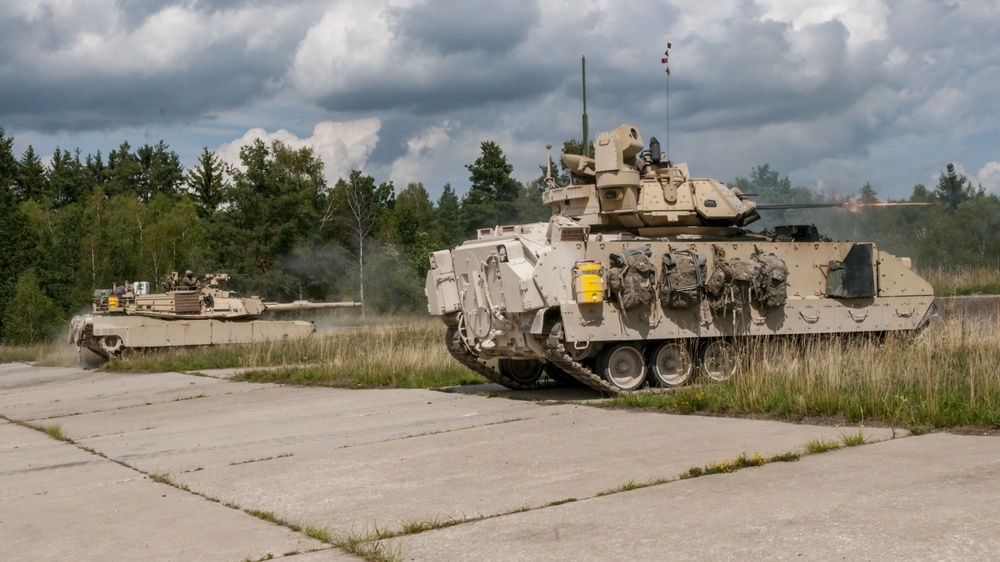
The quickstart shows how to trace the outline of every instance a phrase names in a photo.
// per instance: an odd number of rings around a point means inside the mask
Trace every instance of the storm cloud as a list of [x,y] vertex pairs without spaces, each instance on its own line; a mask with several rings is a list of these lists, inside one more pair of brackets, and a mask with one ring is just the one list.
[[[801,185],[849,195],[869,181],[882,198],[906,198],[916,183],[931,184],[950,161],[991,191],[1000,193],[1000,104],[995,93],[1000,76],[1000,6],[990,2],[923,0],[739,0],[615,3],[608,0],[486,2],[450,0],[147,2],[82,0],[24,3],[2,0],[0,6],[0,124],[20,152],[30,144],[43,156],[59,148],[105,153],[122,142],[167,142],[190,167],[205,145],[232,161],[242,145],[257,138],[278,139],[296,146],[314,146],[325,161],[330,182],[356,168],[398,186],[421,180],[435,198],[447,181],[461,194],[469,186],[465,165],[475,160],[482,140],[498,141],[522,182],[537,177],[545,146],[581,136],[581,55],[587,58],[587,92],[591,134],[626,122],[670,145],[672,160],[688,162],[694,174],[729,181],[766,162]],[[668,39],[672,43],[669,79],[660,61]]]

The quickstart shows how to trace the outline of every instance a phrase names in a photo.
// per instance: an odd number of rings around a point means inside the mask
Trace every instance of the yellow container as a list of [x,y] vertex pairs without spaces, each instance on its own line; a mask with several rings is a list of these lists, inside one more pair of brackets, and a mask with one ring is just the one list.
[[585,304],[597,304],[603,301],[604,286],[603,277],[603,268],[601,262],[590,260],[576,262],[573,271],[575,297],[578,303]]
[[119,301],[117,296],[108,296],[108,306],[109,310],[114,310],[119,308]]

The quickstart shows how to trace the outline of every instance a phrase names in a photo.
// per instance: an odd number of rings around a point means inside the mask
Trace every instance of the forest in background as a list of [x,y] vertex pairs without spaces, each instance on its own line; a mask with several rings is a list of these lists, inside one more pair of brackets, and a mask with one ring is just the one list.
[[[133,148],[126,141],[106,155],[57,150],[47,164],[29,147],[20,157],[13,153],[13,139],[0,130],[0,341],[13,345],[49,339],[73,315],[89,310],[92,290],[130,281],[149,281],[155,291],[170,272],[231,273],[230,289],[272,300],[363,301],[367,312],[380,314],[425,311],[423,288],[429,252],[459,244],[479,227],[549,220],[549,209],[541,204],[546,166],[540,164],[537,178],[525,184],[514,179],[501,147],[492,141],[481,142],[481,156],[468,165],[470,187],[461,196],[448,184],[435,202],[421,182],[395,187],[356,170],[329,187],[324,178],[323,163],[312,149],[258,141],[241,149],[239,162],[225,162],[206,147],[194,168],[186,170],[165,142]],[[1000,238],[992,235],[1000,221],[1000,200],[946,164],[935,187],[916,185],[907,201],[928,206],[858,206],[851,209],[797,209],[762,211],[763,220],[748,226],[754,232],[782,224],[814,224],[832,240],[876,241],[880,249],[912,258],[916,269],[1000,266]],[[762,203],[838,203],[851,199],[867,205],[879,202],[877,190],[865,182],[856,192],[831,196],[793,185],[765,163],[729,182]],[[566,141],[562,153],[580,153],[581,141]],[[567,171],[555,166],[559,186],[568,183]]]

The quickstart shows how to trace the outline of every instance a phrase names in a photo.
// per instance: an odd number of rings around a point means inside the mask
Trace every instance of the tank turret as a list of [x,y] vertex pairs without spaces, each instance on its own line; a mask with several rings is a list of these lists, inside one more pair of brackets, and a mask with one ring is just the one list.
[[585,183],[547,190],[543,195],[543,203],[552,208],[553,212],[589,226],[593,232],[626,230],[642,236],[659,236],[680,234],[727,235],[759,219],[754,202],[744,198],[739,189],[728,187],[717,180],[691,177],[686,164],[663,161],[658,141],[652,137],[648,148],[644,150],[642,139],[636,127],[622,125],[613,131],[597,134],[595,142],[595,158],[566,154],[562,159],[574,180]]
[[299,311],[319,309],[359,307],[362,303],[352,302],[313,302],[301,300],[290,303],[265,302],[258,296],[244,297],[235,292],[222,288],[222,284],[230,279],[227,273],[201,274],[197,287],[188,289],[181,285],[162,293],[150,294],[141,290],[142,285],[127,283],[123,286],[95,291],[92,301],[93,315],[125,315],[172,319],[214,319],[237,320],[255,318],[268,311]]

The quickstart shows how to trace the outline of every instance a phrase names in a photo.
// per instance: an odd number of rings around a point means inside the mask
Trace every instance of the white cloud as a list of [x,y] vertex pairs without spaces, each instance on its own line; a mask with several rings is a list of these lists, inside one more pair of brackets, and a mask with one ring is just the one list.
[[239,154],[242,147],[249,145],[259,139],[268,144],[276,140],[294,149],[311,147],[324,163],[324,170],[328,186],[332,186],[338,179],[347,177],[352,169],[364,170],[379,138],[378,133],[382,124],[377,118],[367,118],[353,121],[343,122],[323,121],[315,126],[312,136],[304,139],[282,128],[270,134],[260,128],[250,129],[240,138],[220,146],[216,152],[225,161],[235,164],[240,162]]
[[1000,162],[996,161],[991,161],[980,169],[974,181],[977,186],[981,184],[985,189],[987,193],[1000,194]]
[[[395,3],[373,0],[369,3],[339,2],[326,11],[320,21],[310,28],[299,45],[289,75],[294,85],[307,96],[315,97],[350,87],[352,78],[371,73],[401,70],[392,66],[402,66],[407,54],[403,52],[392,53],[393,36],[383,12]],[[396,65],[388,64],[393,55],[396,59]]]
[[849,0],[827,1],[805,0],[757,0],[756,3],[761,7],[763,19],[770,19],[791,24],[793,31],[800,32],[807,27],[837,21],[844,25],[849,34],[848,45],[852,50],[874,41],[880,41],[886,39],[888,33],[887,18],[889,14],[889,8],[884,2],[877,0]]
[[[397,159],[391,164],[390,177],[396,187],[400,189],[413,182],[425,182],[436,176],[435,169],[442,166],[453,166],[457,163],[452,161],[453,147],[455,142],[452,136],[456,126],[446,120],[442,125],[431,127],[421,132],[407,141],[407,151],[405,155]],[[436,186],[432,186],[433,192],[437,192]]]

